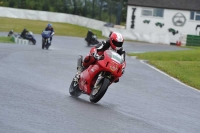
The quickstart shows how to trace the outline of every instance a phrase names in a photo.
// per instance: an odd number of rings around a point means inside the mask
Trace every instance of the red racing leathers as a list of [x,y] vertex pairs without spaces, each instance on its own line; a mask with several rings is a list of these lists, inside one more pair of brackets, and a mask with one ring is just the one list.
[[[95,63],[97,59],[95,58],[101,56],[104,52],[105,50],[109,49],[113,50],[111,47],[110,44],[110,40],[106,40],[108,41],[103,41],[101,42],[96,46],[92,48],[91,49],[89,54],[84,58],[83,63],[84,69],[85,69],[90,66],[90,65]],[[121,55],[125,62],[125,51],[122,46],[121,49],[117,50],[114,50],[115,51],[120,55]]]

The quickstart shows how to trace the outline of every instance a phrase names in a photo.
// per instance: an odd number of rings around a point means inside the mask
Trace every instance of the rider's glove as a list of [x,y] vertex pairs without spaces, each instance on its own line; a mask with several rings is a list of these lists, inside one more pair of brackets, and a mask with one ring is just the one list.
[[51,35],[51,37],[56,33],[52,32]]
[[90,55],[92,56],[97,60],[101,59],[101,57],[102,56],[98,55],[96,48],[92,48],[90,51]]
[[93,57],[98,60],[102,57],[101,56],[100,57],[96,51],[94,54],[93,52]]

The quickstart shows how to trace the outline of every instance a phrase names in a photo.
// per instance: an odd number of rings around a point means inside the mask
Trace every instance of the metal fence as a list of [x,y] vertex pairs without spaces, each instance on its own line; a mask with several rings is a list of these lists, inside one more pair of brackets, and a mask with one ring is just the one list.
[[0,0],[0,6],[10,7],[17,8],[25,9],[38,10],[66,13],[71,14],[82,16],[99,20],[115,24],[120,24],[121,20],[121,16],[123,7],[122,8],[122,1],[124,0],[119,0],[120,2],[115,2],[112,0]]
[[191,35],[187,35],[187,40],[186,45],[189,46],[200,46],[200,36]]

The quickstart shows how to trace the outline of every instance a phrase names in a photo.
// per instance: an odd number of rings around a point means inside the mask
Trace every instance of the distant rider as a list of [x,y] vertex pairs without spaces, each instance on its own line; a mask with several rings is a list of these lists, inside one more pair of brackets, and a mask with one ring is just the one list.
[[24,39],[26,39],[30,40],[29,36],[28,38],[28,33],[29,33],[27,29],[25,28],[24,27],[23,31],[22,31],[20,36]]
[[12,36],[14,33],[13,29],[12,31],[11,29],[8,34],[8,36]]
[[55,34],[54,31],[53,26],[52,28],[52,24],[49,23],[45,29],[45,31],[51,31],[50,44],[51,45],[53,35]]
[[[115,32],[111,32],[113,33],[111,34],[109,39],[105,41],[100,42],[98,45],[94,47],[90,50],[90,54],[88,54],[85,58],[83,62],[83,66],[82,70],[78,70],[74,80],[78,80],[80,76],[80,73],[87,68],[92,64],[96,64],[95,63],[99,58],[100,60],[101,55],[103,54],[105,50],[109,49],[114,51],[118,53],[120,55],[121,55],[125,62],[125,51],[122,46],[124,41],[124,40],[123,36],[119,33]],[[119,80],[119,79],[115,81],[116,82],[120,81]],[[95,51],[96,52],[91,52],[91,51]],[[123,72],[124,74],[124,70],[123,68]]]

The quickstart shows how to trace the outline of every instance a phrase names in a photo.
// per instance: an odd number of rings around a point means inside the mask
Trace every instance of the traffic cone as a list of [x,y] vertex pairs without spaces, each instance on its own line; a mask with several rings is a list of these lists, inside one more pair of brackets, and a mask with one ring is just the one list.
[[176,44],[176,46],[181,46],[181,42],[179,41],[177,41]]
[[179,46],[181,46],[181,42],[179,42]]
[[178,46],[178,41],[176,41],[176,46]]

